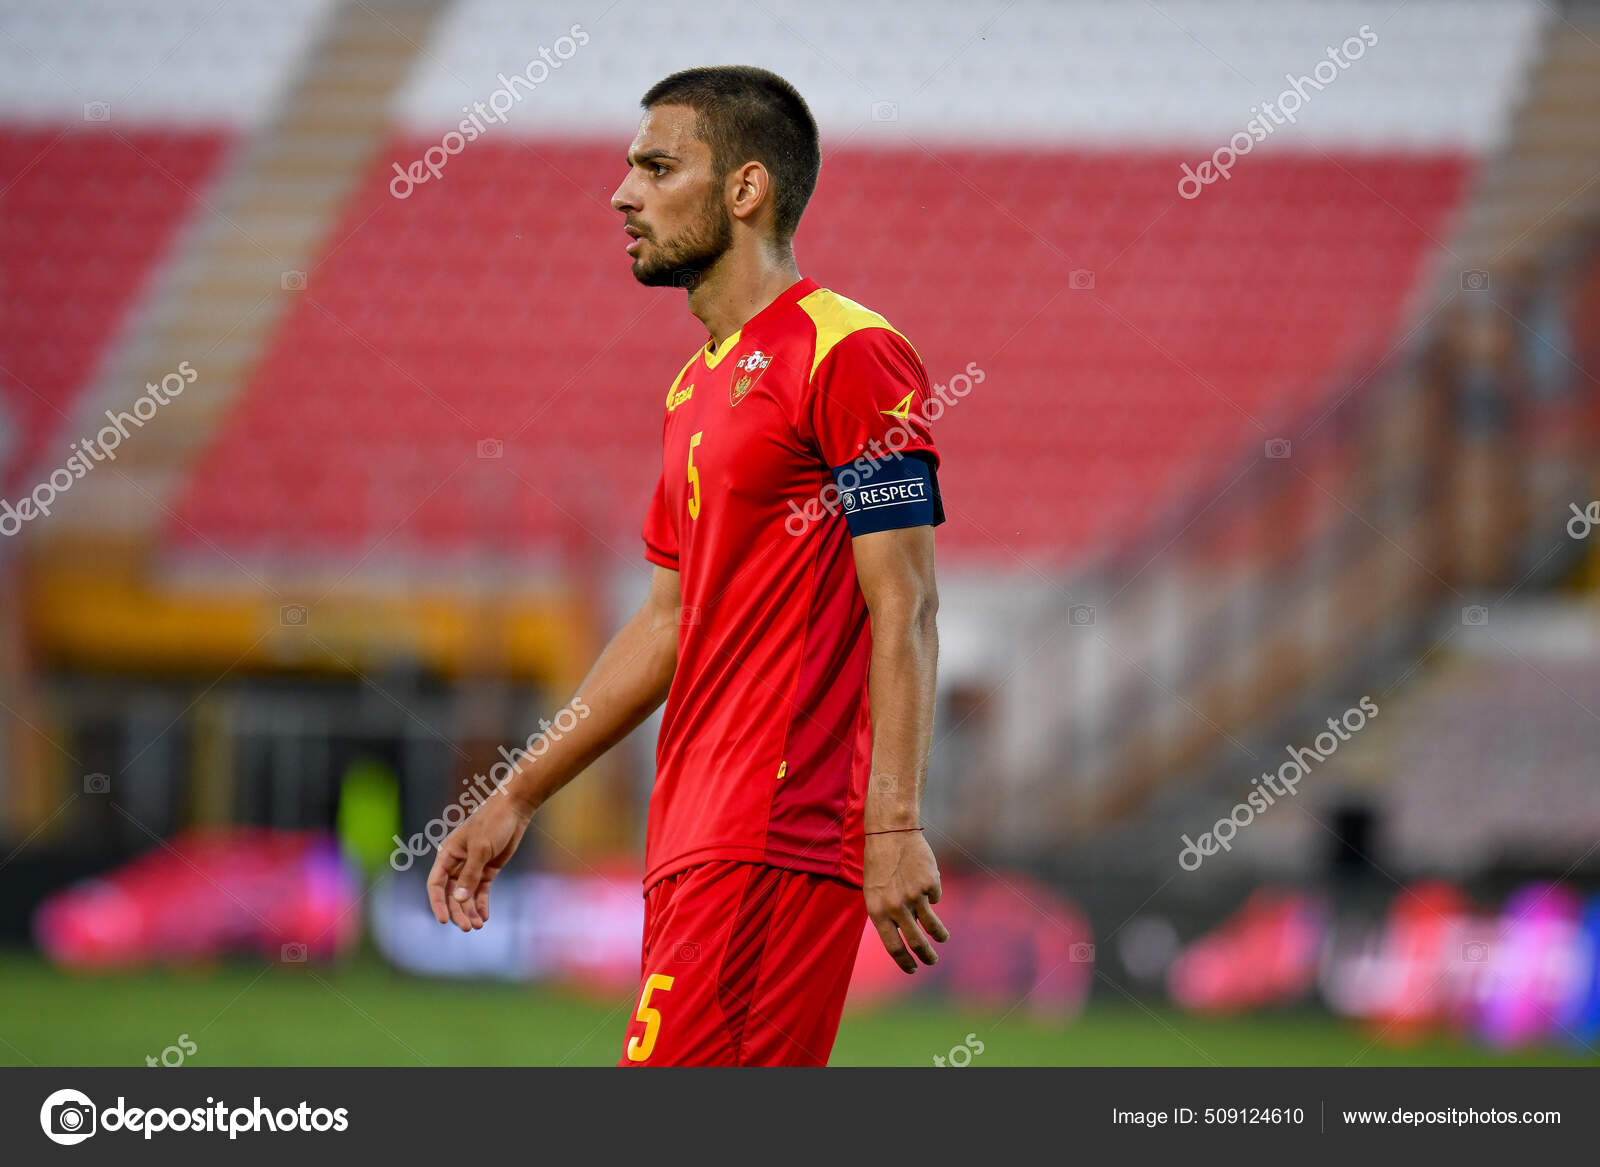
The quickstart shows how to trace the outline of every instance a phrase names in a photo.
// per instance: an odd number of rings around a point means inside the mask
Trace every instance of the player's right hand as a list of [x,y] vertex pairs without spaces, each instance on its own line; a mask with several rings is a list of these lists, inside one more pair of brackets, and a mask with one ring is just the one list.
[[489,891],[492,880],[513,856],[532,817],[532,810],[525,804],[499,791],[482,802],[467,819],[442,841],[427,881],[428,898],[435,917],[441,924],[453,922],[465,933],[484,926],[489,916]]

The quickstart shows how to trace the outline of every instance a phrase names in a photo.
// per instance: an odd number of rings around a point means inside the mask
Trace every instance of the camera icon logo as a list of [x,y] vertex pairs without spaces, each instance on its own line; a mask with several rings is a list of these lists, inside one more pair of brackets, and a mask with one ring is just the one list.
[[88,122],[110,122],[112,115],[112,108],[109,103],[100,101],[94,101],[83,104],[83,121]]
[[1462,948],[1462,960],[1471,963],[1485,963],[1489,957],[1489,945],[1482,941],[1471,941],[1464,944]]
[[872,104],[871,111],[872,120],[878,122],[892,122],[898,120],[898,106],[896,102],[880,101]]
[[1279,438],[1267,439],[1264,445],[1264,454],[1266,458],[1278,460],[1287,459],[1291,456],[1292,448],[1291,442],[1287,439]]
[[291,942],[282,945],[280,952],[281,961],[287,963],[305,963],[307,959],[307,945],[300,942]]
[[1068,285],[1071,290],[1093,290],[1096,286],[1096,274],[1093,270],[1085,269],[1075,269],[1070,271]]
[[496,438],[486,438],[478,440],[476,449],[478,458],[484,460],[493,460],[503,458],[504,450],[504,441]]
[[701,274],[693,269],[678,269],[673,272],[672,279],[672,285],[677,288],[684,289],[691,289],[695,287]]
[[701,610],[698,606],[684,605],[679,610],[679,624],[686,626],[697,626],[700,622]]
[[75,1145],[92,1136],[97,1128],[97,1111],[94,1103],[84,1094],[76,1090],[62,1089],[48,1095],[41,1108],[40,1115],[41,1128],[51,1141],[61,1145]]
[[1079,627],[1095,625],[1095,606],[1088,604],[1077,604],[1070,606],[1068,616],[1070,625]]
[[1468,626],[1487,626],[1489,615],[1487,608],[1482,605],[1470,605],[1462,608],[1462,624]]
[[305,271],[292,270],[283,272],[280,281],[282,290],[288,292],[304,292],[307,287],[307,277]]
[[304,605],[294,604],[288,604],[280,607],[280,623],[287,627],[301,627],[306,625],[308,620],[308,610]]
[[1092,963],[1095,959],[1096,948],[1094,944],[1081,942],[1069,946],[1069,959],[1076,963]]
[[109,794],[110,782],[109,775],[102,773],[91,773],[84,776],[84,793],[89,794]]
[[682,963],[690,963],[699,961],[701,953],[701,947],[698,942],[683,942],[676,947],[675,961]]
[[1590,501],[1584,509],[1580,510],[1576,503],[1568,503],[1573,516],[1566,524],[1567,534],[1575,540],[1585,539],[1593,528],[1600,524],[1600,501]]
[[1488,289],[1490,284],[1490,277],[1487,271],[1479,269],[1471,269],[1461,272],[1461,286],[1463,290],[1475,291]]

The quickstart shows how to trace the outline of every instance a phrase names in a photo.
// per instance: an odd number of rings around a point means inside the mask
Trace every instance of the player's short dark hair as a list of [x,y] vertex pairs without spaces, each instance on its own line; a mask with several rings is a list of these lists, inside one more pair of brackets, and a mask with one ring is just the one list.
[[804,99],[791,84],[773,72],[753,66],[706,66],[679,71],[654,84],[640,102],[643,109],[666,104],[681,104],[696,111],[696,135],[710,147],[714,169],[722,176],[748,161],[760,161],[774,178],[774,230],[778,243],[790,241],[816,185],[821,162],[818,129]]

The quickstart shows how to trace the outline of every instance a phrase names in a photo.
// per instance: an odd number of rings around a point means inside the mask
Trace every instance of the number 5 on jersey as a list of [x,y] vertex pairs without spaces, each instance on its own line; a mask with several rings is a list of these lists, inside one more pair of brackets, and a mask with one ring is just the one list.
[[652,1053],[660,1029],[661,1017],[659,1010],[650,1006],[651,995],[656,991],[666,992],[671,990],[675,979],[671,976],[657,973],[647,977],[634,1018],[645,1025],[643,1037],[635,1036],[629,1038],[626,1051],[629,1060],[636,1062],[646,1061]]
[[687,475],[691,490],[688,506],[689,515],[691,519],[697,519],[701,509],[701,499],[700,480],[698,468],[694,464],[694,451],[702,439],[703,431],[698,431],[692,435],[690,441],[687,468]]

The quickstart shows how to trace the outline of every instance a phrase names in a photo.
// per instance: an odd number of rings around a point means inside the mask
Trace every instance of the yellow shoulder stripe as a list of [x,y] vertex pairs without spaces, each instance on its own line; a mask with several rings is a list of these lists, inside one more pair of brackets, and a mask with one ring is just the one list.
[[667,391],[665,407],[670,410],[672,406],[675,392],[690,367],[700,356],[699,350],[687,361],[673,380]]
[[800,299],[797,303],[813,320],[817,333],[816,345],[811,370],[812,376],[835,345],[857,331],[872,328],[883,328],[906,340],[882,315],[828,289],[819,289]]

